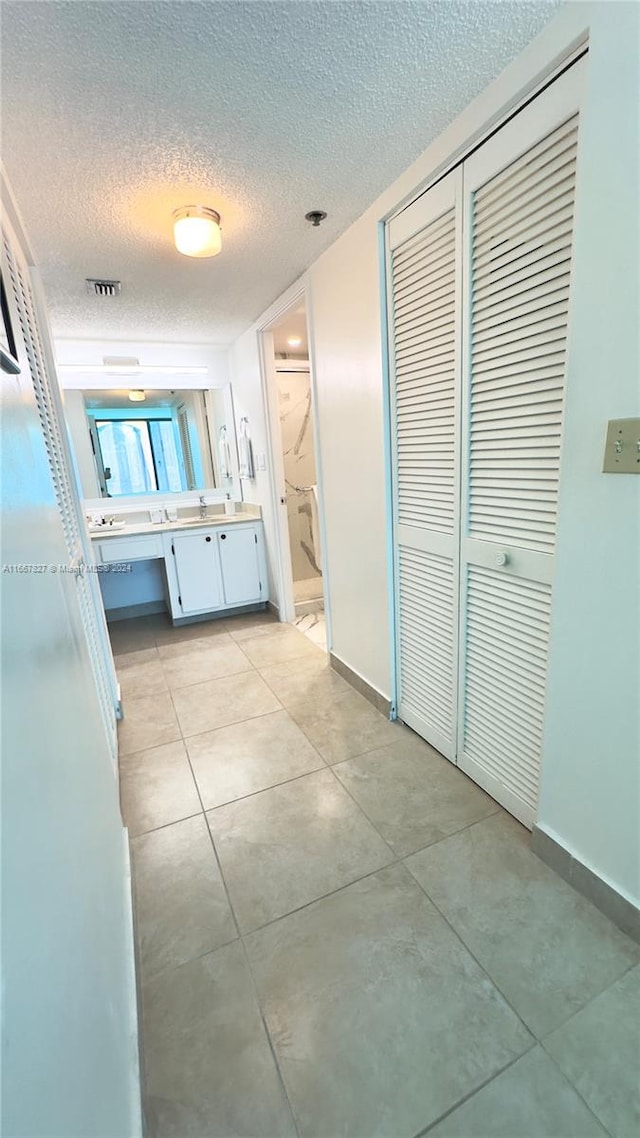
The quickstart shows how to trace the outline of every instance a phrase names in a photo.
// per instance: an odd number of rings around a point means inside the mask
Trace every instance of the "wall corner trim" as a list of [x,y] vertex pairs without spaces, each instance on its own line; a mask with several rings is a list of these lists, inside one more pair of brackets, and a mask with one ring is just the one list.
[[577,858],[558,841],[538,825],[534,825],[531,838],[531,849],[535,854],[578,892],[586,898],[619,928],[636,942],[640,943],[640,910],[626,897]]

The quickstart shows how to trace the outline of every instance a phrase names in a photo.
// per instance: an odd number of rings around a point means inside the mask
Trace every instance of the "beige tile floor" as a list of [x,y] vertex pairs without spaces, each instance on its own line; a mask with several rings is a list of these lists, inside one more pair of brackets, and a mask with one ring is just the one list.
[[164,616],[118,623],[111,630],[126,712],[120,731],[121,800],[131,838],[142,1005],[145,1112],[150,1138],[455,1138],[634,1138],[640,1130],[640,950],[530,852],[527,833],[469,780],[402,725],[389,723],[328,667],[325,653],[300,632],[259,613],[172,630]]

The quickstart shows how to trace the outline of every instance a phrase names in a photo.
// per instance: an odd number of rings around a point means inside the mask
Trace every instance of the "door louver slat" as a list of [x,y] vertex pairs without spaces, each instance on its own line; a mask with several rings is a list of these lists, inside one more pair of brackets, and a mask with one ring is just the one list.
[[[430,554],[422,554],[414,550],[407,554],[401,549],[399,566],[402,607],[400,623],[401,665],[401,684],[404,703],[409,710],[413,709],[422,719],[432,723],[441,734],[450,737],[453,729],[453,622],[454,588],[453,566],[449,560]],[[415,582],[416,570],[419,574],[420,585]]]
[[[546,662],[550,617],[551,587],[471,566],[468,573],[467,600],[466,689],[464,721],[464,751],[470,759],[492,771],[495,777],[507,780],[512,791],[531,807],[535,807],[538,782],[543,710],[541,695],[545,691]],[[505,639],[511,646],[511,656],[504,655]],[[519,656],[526,662],[526,673],[519,663]],[[519,756],[520,767],[516,770],[515,755]]]
[[545,699],[562,430],[577,161],[578,114],[585,73],[583,64],[575,65],[447,175],[389,222],[389,285],[392,349],[398,689],[400,717],[456,763],[527,825],[535,819]]
[[[550,435],[559,440],[562,422],[567,325],[577,131],[576,115],[474,194],[472,225],[473,256],[471,304],[475,318],[471,342],[470,467],[469,536],[552,553],[556,524],[559,446],[549,451]],[[563,276],[562,288],[554,283],[553,306],[549,306],[548,289],[537,297],[524,297],[519,320],[504,320],[510,309],[500,312],[499,295],[512,303],[513,289],[535,279],[542,264],[550,277]],[[522,478],[527,483],[543,472],[546,493],[518,504],[509,495]],[[505,456],[487,458],[487,441],[494,429]],[[492,493],[485,493],[476,476],[492,466]],[[485,322],[480,333],[478,315],[487,311],[489,303],[494,304],[491,324]]]
[[71,479],[71,468],[61,430],[61,409],[55,404],[40,330],[34,295],[26,269],[14,254],[9,239],[3,236],[3,248],[11,286],[22,331],[22,338],[28,362],[35,402],[51,473],[54,492],[67,548],[68,569],[75,577],[80,611],[104,724],[114,762],[117,756],[115,707],[98,621],[102,621],[104,637],[106,628],[97,580],[87,569],[83,539],[82,522],[76,494]]
[[[420,296],[422,317],[395,327],[394,351],[396,368],[397,426],[397,459],[401,474],[398,485],[398,520],[401,524],[425,527],[452,534],[454,521],[455,373],[455,296],[454,292],[455,246],[454,212],[452,208],[432,223],[417,239],[413,238],[393,254],[392,277],[394,313],[399,320],[408,301]],[[413,460],[433,452],[435,447],[442,460],[448,463],[446,475],[432,480],[429,467]],[[441,282],[445,276],[448,282],[448,303],[435,309],[431,306],[442,298]],[[435,250],[437,258],[434,269],[431,258]]]

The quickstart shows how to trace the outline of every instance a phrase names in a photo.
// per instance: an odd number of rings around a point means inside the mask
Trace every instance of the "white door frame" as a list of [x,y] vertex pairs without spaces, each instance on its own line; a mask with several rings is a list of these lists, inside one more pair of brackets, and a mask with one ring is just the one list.
[[[319,429],[317,386],[314,363],[312,317],[308,283],[303,280],[286,294],[286,299],[275,309],[271,309],[268,316],[257,331],[264,415],[269,456],[270,487],[276,539],[275,553],[279,616],[281,621],[291,622],[295,617],[295,604],[282,443],[277,395],[277,368],[273,340],[273,330],[288,312],[304,303],[306,315],[308,342],[308,362],[304,361],[304,369],[309,371],[310,381],[313,436],[318,494],[319,527],[322,546],[321,559],[328,651],[331,643],[330,631],[329,588],[326,554],[327,549]],[[287,361],[288,367],[294,367],[297,361]]]

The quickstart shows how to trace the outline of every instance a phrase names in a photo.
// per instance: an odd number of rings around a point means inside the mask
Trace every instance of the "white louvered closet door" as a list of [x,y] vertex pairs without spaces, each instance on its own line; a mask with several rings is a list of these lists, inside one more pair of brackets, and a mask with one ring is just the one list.
[[458,764],[526,825],[535,820],[544,714],[564,397],[579,102],[584,65],[576,65],[464,163],[465,280],[463,294],[463,503],[460,577],[461,581]]
[[460,209],[461,171],[455,171],[390,223],[389,230],[392,364],[392,420],[394,432],[394,513],[399,717],[451,759],[455,759],[459,518],[458,450],[460,266]]
[[3,220],[3,262],[7,284],[19,322],[37,409],[41,425],[67,549],[68,564],[63,567],[76,579],[79,605],[103,720],[115,764],[117,757],[116,707],[118,702],[117,683],[98,582],[88,566],[93,566],[93,557],[83,520],[79,498],[72,474],[71,460],[65,435],[62,406],[45,349],[28,266],[8,219]]

